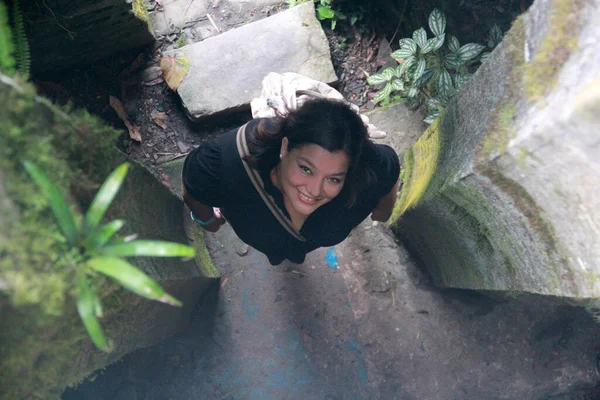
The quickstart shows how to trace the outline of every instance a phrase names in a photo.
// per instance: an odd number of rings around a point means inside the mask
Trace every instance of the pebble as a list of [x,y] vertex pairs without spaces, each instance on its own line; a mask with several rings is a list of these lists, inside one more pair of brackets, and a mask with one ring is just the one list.
[[236,249],[236,253],[241,257],[242,257],[248,254],[249,248],[249,246],[248,245],[244,245]]

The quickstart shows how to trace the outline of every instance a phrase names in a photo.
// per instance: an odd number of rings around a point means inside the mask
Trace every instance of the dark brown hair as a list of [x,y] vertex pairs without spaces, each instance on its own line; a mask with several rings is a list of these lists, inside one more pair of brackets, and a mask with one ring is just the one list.
[[278,165],[282,139],[287,136],[289,151],[307,144],[316,144],[330,152],[343,151],[349,156],[350,164],[344,186],[340,195],[346,198],[348,206],[352,206],[355,201],[357,192],[361,186],[366,185],[376,178],[372,170],[362,163],[362,155],[364,146],[370,145],[367,129],[359,115],[352,111],[349,106],[339,100],[314,99],[306,102],[299,108],[290,112],[287,117],[264,120],[247,137],[250,154],[246,159],[250,166],[262,172],[270,171]]

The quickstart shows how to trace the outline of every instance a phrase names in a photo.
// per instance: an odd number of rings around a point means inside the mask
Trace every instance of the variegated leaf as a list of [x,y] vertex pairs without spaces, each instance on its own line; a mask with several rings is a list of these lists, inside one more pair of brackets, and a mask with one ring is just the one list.
[[399,48],[403,49],[407,49],[411,51],[412,52],[411,55],[416,53],[417,51],[417,43],[413,40],[409,38],[406,38],[404,44]]
[[438,76],[436,83],[437,91],[444,97],[449,97],[453,94],[454,90],[450,73],[446,69],[442,69]]
[[410,43],[414,43],[414,42],[411,38],[403,38],[399,40],[399,48],[402,48],[408,46],[406,45]]
[[413,87],[408,91],[407,96],[407,97],[412,98],[416,97],[418,93],[418,88],[414,87]]
[[396,79],[391,82],[392,90],[395,91],[403,91],[404,89],[404,84],[401,79]]
[[426,63],[424,59],[420,59],[418,62],[414,72],[413,77],[414,81],[418,80],[424,72],[425,71]]
[[460,48],[460,44],[458,40],[455,36],[449,35],[447,43],[448,47],[448,49],[452,52],[458,52],[458,51]]
[[421,49],[425,47],[427,40],[427,35],[426,31],[422,28],[419,29],[413,32],[413,39],[416,43]]
[[446,24],[446,18],[443,12],[437,8],[430,13],[429,19],[429,26],[434,35],[439,36],[443,34],[445,30]]
[[367,80],[368,84],[373,85],[378,85],[386,82],[390,80],[382,73],[377,73],[379,74],[374,74],[368,77]]
[[426,69],[420,77],[415,81],[414,85],[418,87],[422,87],[423,86],[434,76],[435,72],[436,71],[432,68],[430,69]]
[[489,52],[485,52],[480,55],[479,59],[482,63],[486,61],[490,57],[491,53]]
[[449,53],[445,55],[443,59],[444,65],[447,69],[451,69],[458,70],[462,64],[462,62],[457,55],[457,54],[453,53]]
[[395,68],[395,75],[397,78],[401,78],[405,71],[404,64],[402,64]]
[[389,98],[390,95],[392,91],[392,84],[388,83],[382,90],[377,93],[377,95],[373,98],[373,102],[376,104],[388,98]]
[[492,49],[496,47],[502,40],[503,38],[503,34],[502,30],[497,26],[499,25],[494,24],[491,29],[490,32],[490,38],[488,42],[488,47]]
[[416,63],[417,62],[417,58],[414,56],[410,56],[404,60],[404,62],[402,65],[405,71],[409,71]]
[[391,53],[391,57],[397,60],[404,59],[416,53],[416,44],[414,44],[414,49],[410,47],[401,48]]
[[460,48],[457,53],[457,54],[462,61],[467,61],[472,59],[478,55],[484,48],[484,46],[476,43],[468,43]]
[[439,117],[440,113],[437,109],[436,111],[431,112],[423,121],[428,124],[431,124]]

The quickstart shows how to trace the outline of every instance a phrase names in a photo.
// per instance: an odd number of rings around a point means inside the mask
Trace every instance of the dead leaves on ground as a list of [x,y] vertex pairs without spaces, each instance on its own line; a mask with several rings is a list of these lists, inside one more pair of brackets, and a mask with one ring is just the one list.
[[189,69],[189,62],[187,58],[184,54],[178,54],[174,56],[164,56],[161,60],[160,66],[164,78],[168,85],[173,91],[177,91],[178,87],[186,75]]
[[124,123],[128,129],[130,138],[138,142],[142,141],[141,135],[141,131],[140,127],[131,122],[125,109],[123,105],[120,100],[115,97],[111,96],[109,98],[109,104],[115,111],[119,117]]
[[166,120],[167,122],[167,117],[166,113],[162,112],[157,112],[159,113],[153,113],[151,116],[153,122],[164,130],[167,130],[168,126]]

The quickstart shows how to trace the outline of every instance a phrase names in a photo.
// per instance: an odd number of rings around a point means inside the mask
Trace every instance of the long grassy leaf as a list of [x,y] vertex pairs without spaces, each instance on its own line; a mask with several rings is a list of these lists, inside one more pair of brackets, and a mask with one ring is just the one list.
[[107,256],[116,257],[146,256],[163,257],[182,257],[189,258],[194,257],[195,253],[194,248],[183,244],[163,241],[141,240],[137,240],[135,241],[121,243],[104,247],[101,251],[103,255]]
[[120,188],[123,181],[126,176],[129,167],[129,163],[123,163],[113,171],[103,184],[96,195],[85,216],[83,228],[84,234],[87,234],[94,230],[103,218],[106,211]]
[[115,257],[97,257],[88,261],[87,265],[94,270],[104,274],[115,280],[127,289],[143,297],[176,306],[182,306],[181,302],[168,294],[164,290],[161,286],[144,273],[126,261]]
[[102,313],[99,299],[90,287],[86,278],[82,278],[79,282],[78,287],[79,291],[77,301],[77,309],[83,323],[90,337],[96,346],[100,349],[107,352],[111,351],[111,347],[104,335],[100,326],[97,316],[101,316]]
[[25,169],[35,183],[40,189],[43,195],[48,201],[60,228],[67,241],[70,246],[75,246],[78,239],[78,232],[74,216],[72,212],[61,194],[56,187],[36,165],[29,161],[24,161],[23,164]]
[[105,245],[124,225],[126,221],[120,220],[114,220],[93,231],[88,235],[84,242],[84,246],[89,249],[98,249]]

